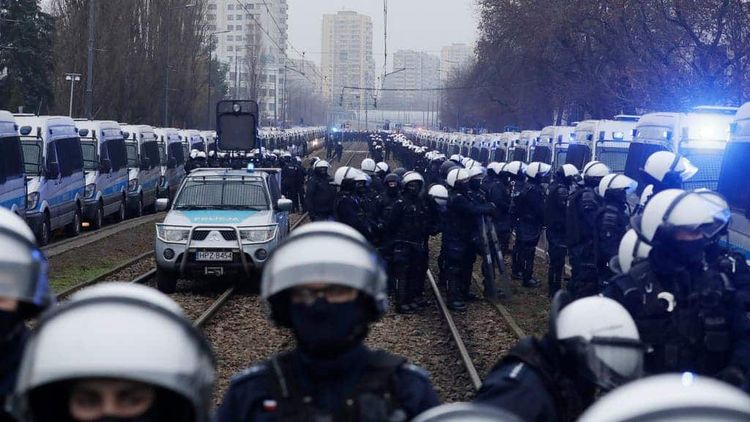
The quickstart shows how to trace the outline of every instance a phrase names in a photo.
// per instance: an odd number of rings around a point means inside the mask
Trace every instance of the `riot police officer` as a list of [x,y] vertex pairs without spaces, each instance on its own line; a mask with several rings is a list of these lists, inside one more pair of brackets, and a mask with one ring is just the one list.
[[617,255],[620,242],[629,225],[630,213],[627,198],[637,187],[636,181],[622,174],[610,174],[602,178],[597,192],[602,199],[602,205],[596,213],[594,220],[594,244],[596,259],[598,281],[602,284],[611,278],[614,274],[609,267],[610,260]]
[[485,379],[476,397],[477,402],[496,406],[516,414],[524,421],[574,421],[595,399],[597,390],[609,391],[630,380],[640,377],[643,363],[643,349],[635,323],[626,310],[618,303],[610,299],[599,297],[587,297],[567,304],[567,292],[561,291],[554,297],[550,317],[550,331],[541,338],[527,337],[521,340],[495,367]]
[[[0,399],[4,402],[12,393],[15,385],[21,360],[30,332],[24,323],[28,319],[34,317],[54,303],[55,299],[48,284],[47,262],[42,252],[38,249],[33,232],[19,216],[6,208],[0,208],[0,277],[1,281],[0,286]],[[0,408],[0,421],[13,420],[4,410]]]
[[343,145],[340,141],[336,143],[335,150],[335,157],[334,159],[339,162],[342,160],[343,149]]
[[675,189],[668,189],[655,195],[646,206],[642,215],[633,219],[633,226],[639,237],[653,246],[647,259],[634,263],[628,272],[612,278],[603,293],[623,304],[634,318],[644,341],[650,348],[646,356],[646,370],[650,373],[661,373],[687,370],[720,378],[739,386],[747,383],[748,363],[750,359],[750,331],[746,311],[750,307],[747,292],[736,289],[724,274],[706,265],[705,254],[708,244],[725,229],[731,214],[725,202],[717,200],[718,194],[706,191],[691,192]]
[[618,254],[610,260],[609,269],[617,275],[628,273],[632,267],[634,263],[647,258],[651,250],[651,246],[640,238],[635,230],[631,228],[623,235],[618,248]]
[[598,293],[599,287],[597,279],[596,258],[594,251],[593,238],[594,217],[600,206],[600,197],[595,193],[602,178],[611,172],[609,168],[601,162],[593,161],[585,165],[582,173],[583,185],[570,196],[566,213],[566,235],[571,267],[571,279],[567,289],[576,297],[582,297]]
[[573,164],[564,164],[556,170],[553,182],[549,185],[545,205],[545,220],[549,259],[548,272],[548,285],[550,299],[562,287],[563,275],[567,251],[565,238],[566,234],[566,223],[565,216],[568,199],[572,193],[580,177],[578,169]]
[[307,183],[305,198],[307,202],[306,207],[312,221],[332,220],[334,213],[334,204],[336,197],[336,190],[331,181],[328,171],[330,166],[328,162],[324,160],[317,160],[312,167],[312,174]]
[[501,251],[504,256],[509,253],[509,242],[511,233],[513,226],[511,219],[511,196],[510,173],[505,170],[506,165],[501,163],[493,162],[488,165],[487,170],[487,175],[482,183],[482,188],[487,199],[494,205],[496,210],[492,218],[494,226],[500,242]]
[[338,168],[334,176],[334,184],[339,186],[339,191],[336,197],[335,204],[335,213],[336,221],[346,224],[360,232],[367,239],[372,239],[372,228],[367,217],[367,211],[364,206],[361,198],[357,192],[357,180],[362,173],[358,170],[352,167],[345,166]]
[[340,223],[310,223],[297,230],[275,250],[264,268],[261,286],[261,298],[269,304],[272,322],[291,330],[296,340],[296,346],[292,351],[275,355],[271,359],[240,374],[233,379],[217,415],[217,422],[244,421],[380,421],[407,420],[439,403],[425,372],[401,358],[382,351],[369,350],[363,343],[371,323],[378,320],[386,312],[385,275],[374,250],[358,232]]
[[395,293],[396,311],[400,313],[412,313],[417,311],[420,306],[424,304],[423,287],[426,268],[426,259],[425,240],[429,233],[426,205],[421,197],[424,181],[420,174],[412,171],[405,174],[402,181],[403,187],[401,199],[392,206],[387,226],[392,237],[392,272],[395,283]]
[[413,420],[413,422],[518,422],[522,420],[510,412],[491,406],[477,403],[455,402],[438,406],[423,413]]
[[518,196],[515,200],[516,213],[517,217],[515,250],[514,259],[519,260],[515,267],[521,272],[522,286],[533,288],[537,287],[541,284],[533,278],[534,261],[536,249],[544,223],[544,211],[545,195],[541,184],[552,169],[550,165],[542,162],[534,162],[529,164],[525,171],[525,175],[528,179],[521,189]]
[[367,158],[361,162],[360,169],[361,171],[370,177],[369,189],[372,190],[373,198],[382,193],[384,188],[382,178],[378,176],[379,170],[376,163],[373,159]]
[[401,178],[393,172],[385,176],[384,189],[384,193],[378,196],[375,209],[377,213],[377,225],[378,237],[381,241],[381,244],[376,244],[386,264],[388,276],[388,291],[389,295],[395,295],[395,281],[392,262],[393,254],[393,234],[394,228],[387,225],[391,222],[391,211],[393,207],[401,198]]
[[[683,189],[683,183],[691,178],[697,173],[698,169],[687,158],[669,151],[657,151],[650,155],[647,159],[643,167],[640,171],[644,186],[648,187],[648,194],[644,188],[644,194],[641,201],[643,206],[647,203],[651,196],[667,189]],[[642,211],[642,207],[638,212]]]
[[281,162],[281,188],[282,194],[293,202],[293,207],[292,212],[299,212],[301,204],[300,201],[300,190],[304,182],[304,171],[297,161],[290,153],[286,152],[282,155]]
[[215,377],[215,360],[209,344],[172,299],[146,286],[122,283],[106,283],[85,289],[73,295],[69,301],[43,315],[31,336],[24,355],[12,404],[13,412],[21,422],[93,421],[154,422],[210,422],[211,394]]

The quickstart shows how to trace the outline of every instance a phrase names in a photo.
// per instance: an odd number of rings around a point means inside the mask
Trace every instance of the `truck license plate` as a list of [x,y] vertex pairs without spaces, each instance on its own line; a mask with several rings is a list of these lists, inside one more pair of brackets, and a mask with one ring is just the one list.
[[195,261],[233,261],[233,252],[215,251],[198,251],[195,255]]

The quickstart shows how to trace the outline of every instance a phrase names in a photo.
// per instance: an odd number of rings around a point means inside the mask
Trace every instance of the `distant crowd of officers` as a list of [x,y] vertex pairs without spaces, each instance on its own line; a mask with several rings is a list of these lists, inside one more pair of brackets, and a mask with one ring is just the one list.
[[[308,211],[314,222],[301,226],[276,248],[263,269],[260,294],[272,323],[291,331],[296,346],[236,374],[215,413],[211,405],[217,362],[210,344],[172,299],[149,287],[112,282],[85,288],[58,305],[48,282],[47,261],[23,219],[0,207],[0,392],[7,404],[0,420],[41,421],[194,421],[523,421],[658,421],[671,420],[750,421],[748,370],[750,366],[750,272],[744,258],[719,241],[727,232],[731,212],[721,196],[708,190],[686,191],[680,187],[696,171],[687,159],[668,152],[657,152],[645,162],[643,179],[650,184],[638,200],[631,199],[638,183],[594,161],[580,170],[565,164],[554,172],[548,163],[488,163],[487,167],[459,156],[447,157],[411,143],[398,134],[359,134],[352,139],[368,141],[370,157],[357,168],[341,166],[330,177],[328,160],[312,160],[308,168],[281,151],[282,174],[294,175],[299,209]],[[473,298],[469,283],[477,257],[481,257],[482,294],[493,301],[511,294],[512,286],[498,281],[516,275],[522,288],[540,287],[533,274],[536,248],[543,233],[547,236],[549,259],[548,287],[551,298],[549,331],[540,337],[526,337],[508,351],[486,377],[473,402],[441,405],[427,373],[404,358],[365,346],[370,326],[387,314],[390,295],[398,313],[415,313],[427,303],[423,285],[430,262],[430,242],[440,233],[439,278],[452,310],[462,311]],[[504,270],[504,255],[512,254],[510,273],[495,279]],[[387,155],[391,154],[405,167],[390,171]],[[571,265],[571,278],[565,282],[567,255]],[[24,322],[36,317],[33,331]]]

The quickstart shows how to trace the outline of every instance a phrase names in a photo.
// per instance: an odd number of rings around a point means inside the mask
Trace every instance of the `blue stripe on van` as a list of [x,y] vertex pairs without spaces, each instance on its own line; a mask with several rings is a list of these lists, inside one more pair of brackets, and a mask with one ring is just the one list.
[[56,196],[47,198],[42,197],[39,202],[47,200],[46,201],[49,206],[56,206],[67,202],[71,202],[75,200],[76,194],[83,196],[84,190],[83,186],[80,188],[75,188],[66,192],[64,192]]
[[127,187],[127,180],[125,180],[125,181],[114,184],[109,187],[102,190],[102,195],[105,196],[109,196],[120,192],[125,190]]
[[11,209],[15,205],[19,208],[23,209],[24,207],[25,209],[25,195],[14,198],[9,199],[2,202],[0,202],[0,207]]

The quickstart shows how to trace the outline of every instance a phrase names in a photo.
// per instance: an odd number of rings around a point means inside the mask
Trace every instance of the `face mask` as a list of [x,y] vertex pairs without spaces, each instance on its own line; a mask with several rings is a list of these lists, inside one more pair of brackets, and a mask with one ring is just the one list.
[[683,264],[688,267],[699,267],[703,263],[707,244],[707,240],[703,239],[697,239],[699,240],[685,241],[677,241],[673,242],[674,247],[672,251],[673,256],[676,261]]
[[22,322],[22,318],[15,312],[4,311],[0,311],[0,341],[7,339],[11,336]]
[[304,351],[315,357],[330,358],[340,354],[359,344],[366,334],[367,323],[361,303],[354,301],[334,304],[328,303],[325,299],[319,298],[310,306],[302,304],[290,304],[291,325],[300,347]]
[[480,189],[481,185],[481,179],[475,179],[473,178],[469,180],[469,188],[474,191],[478,191]]
[[420,186],[414,184],[410,184],[405,187],[405,193],[410,194],[408,195],[417,196],[420,191]]

